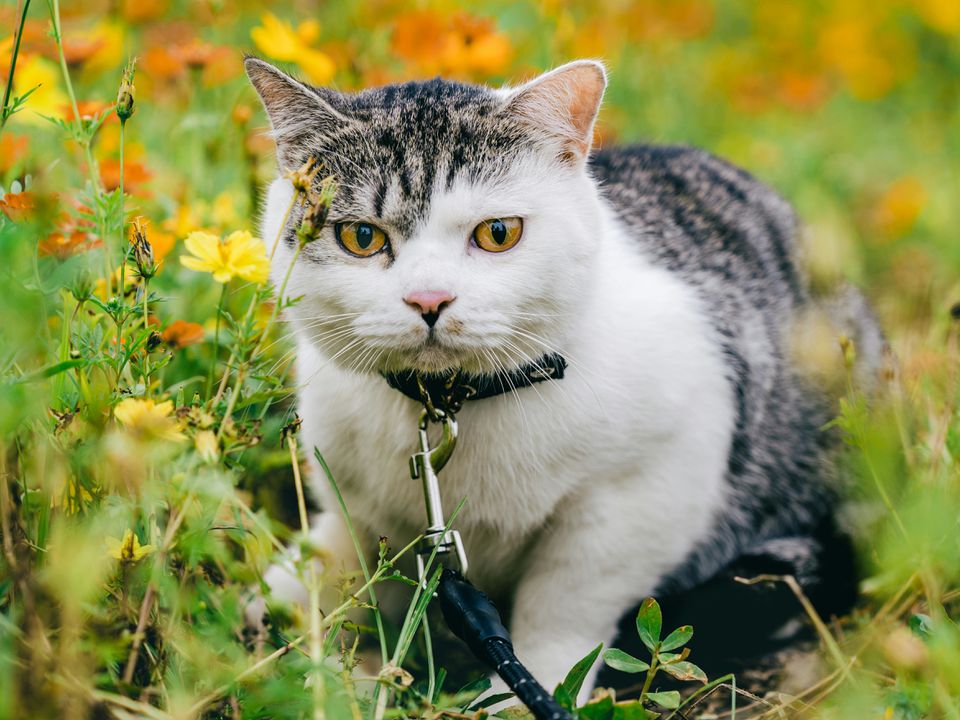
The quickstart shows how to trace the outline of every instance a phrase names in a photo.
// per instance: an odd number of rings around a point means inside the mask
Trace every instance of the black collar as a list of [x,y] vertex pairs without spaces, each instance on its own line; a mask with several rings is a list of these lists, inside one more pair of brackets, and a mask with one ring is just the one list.
[[563,379],[567,364],[565,359],[557,353],[551,353],[511,371],[503,370],[488,374],[476,375],[453,371],[423,375],[411,370],[383,375],[389,385],[415,401],[424,402],[421,385],[436,406],[450,408],[455,412],[464,400],[477,400],[496,396],[543,381]]

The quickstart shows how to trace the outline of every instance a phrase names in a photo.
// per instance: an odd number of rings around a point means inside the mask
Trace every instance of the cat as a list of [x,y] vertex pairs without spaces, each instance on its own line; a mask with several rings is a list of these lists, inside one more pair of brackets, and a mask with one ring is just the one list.
[[[318,240],[306,246],[291,272],[287,294],[301,299],[285,313],[295,332],[303,446],[324,454],[369,552],[382,535],[399,548],[426,527],[422,487],[407,474],[421,405],[383,379],[396,373],[461,371],[479,382],[554,362],[555,377],[464,403],[458,417],[462,437],[439,481],[446,509],[467,498],[456,523],[469,555],[471,581],[506,606],[517,655],[549,689],[597,643],[612,641],[621,618],[645,596],[693,589],[743,562],[766,557],[813,585],[834,530],[835,480],[830,399],[793,361],[793,328],[815,304],[797,261],[795,213],[778,194],[740,169],[697,148],[640,146],[594,150],[592,136],[608,77],[601,62],[576,60],[517,86],[497,89],[440,79],[396,84],[349,93],[306,85],[256,57],[246,59],[246,70],[269,116],[281,172],[315,158],[337,183],[327,225]],[[302,211],[283,172],[269,187],[262,226],[263,238],[281,237],[271,273],[278,284],[291,262]],[[834,303],[833,319],[857,344],[860,368],[869,375],[879,364],[883,338],[862,295],[846,289]],[[352,566],[354,550],[330,488],[317,468],[312,487],[323,511],[311,521],[313,541],[327,551],[331,566]],[[275,597],[303,601],[304,593],[285,566],[277,565],[266,574]],[[596,679],[595,666],[580,699]]]

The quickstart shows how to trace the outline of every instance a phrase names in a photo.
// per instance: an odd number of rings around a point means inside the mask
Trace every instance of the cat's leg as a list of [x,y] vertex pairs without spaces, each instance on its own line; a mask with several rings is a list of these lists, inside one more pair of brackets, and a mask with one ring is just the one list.
[[[606,645],[614,639],[621,615],[656,588],[661,578],[686,557],[693,545],[709,533],[713,513],[721,502],[722,467],[709,452],[693,451],[676,453],[656,472],[622,482],[601,481],[593,484],[579,496],[563,503],[534,550],[526,572],[517,589],[511,621],[511,632],[519,660],[551,691],[573,665],[601,642]],[[579,701],[587,700],[600,665],[595,665],[581,689]]]

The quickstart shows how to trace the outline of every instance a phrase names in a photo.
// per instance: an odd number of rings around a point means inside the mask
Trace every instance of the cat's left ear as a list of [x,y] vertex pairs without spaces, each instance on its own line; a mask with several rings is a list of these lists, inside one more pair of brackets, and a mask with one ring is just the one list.
[[601,62],[593,60],[578,60],[563,65],[538,77],[519,87],[509,91],[507,110],[510,114],[520,118],[550,139],[560,142],[560,156],[562,160],[580,164],[585,161],[592,145],[593,129],[607,81],[606,70]]
[[248,77],[259,95],[269,118],[277,148],[278,159],[282,168],[295,169],[313,152],[322,140],[335,136],[337,132],[354,122],[334,106],[338,93],[331,90],[311,86],[299,81],[270,64],[257,58],[247,57],[244,63]]

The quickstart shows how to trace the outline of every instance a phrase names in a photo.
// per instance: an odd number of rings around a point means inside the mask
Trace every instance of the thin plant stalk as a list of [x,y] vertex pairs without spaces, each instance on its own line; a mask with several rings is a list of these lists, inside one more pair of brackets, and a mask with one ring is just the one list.
[[210,368],[209,369],[206,394],[208,398],[213,391],[213,384],[219,351],[220,345],[220,330],[224,306],[228,290],[228,283],[223,283],[216,311],[213,351]]
[[[192,705],[184,715],[188,717],[196,716],[201,710],[228,692],[234,685],[255,674],[261,669],[298,646],[308,639],[308,635],[303,635],[288,643],[270,655],[263,658],[237,675],[231,682],[220,687]],[[388,572],[393,570],[396,562],[416,545],[423,538],[420,534],[386,562],[382,564],[368,581],[337,607],[320,620],[321,630],[333,626],[345,612],[356,606],[359,596],[366,592]]]
[[[315,561],[309,558],[307,583],[310,621],[310,641],[309,646],[311,662],[311,684],[313,703],[313,720],[322,720],[324,715],[324,683],[322,670],[323,656],[322,635],[320,625],[320,583]],[[295,436],[292,432],[287,438],[291,464],[294,477],[303,546],[309,543],[309,521],[297,454],[298,443]]]
[[[282,235],[291,213],[299,197],[299,193],[295,192],[290,202],[287,207],[274,240],[268,259],[272,262],[275,252],[280,242]],[[212,404],[214,407],[219,402],[225,391],[229,381],[230,369],[236,359],[236,349],[232,350]],[[248,324],[256,305],[258,298],[254,297],[244,317],[244,325]],[[278,300],[278,306],[282,297],[282,293]]]
[[[122,307],[126,306],[124,293],[127,250],[127,242],[125,234],[124,182],[125,171],[124,162],[125,127],[126,120],[121,118],[119,138],[119,154],[120,158],[119,173],[119,197],[120,219],[120,272],[118,294]],[[120,311],[118,327],[118,336],[122,335],[122,331],[125,320],[125,313]],[[107,277],[108,293],[109,294],[110,277]]]
[[[75,122],[82,123],[78,104],[65,57],[62,40],[62,28],[60,18],[60,0],[48,0],[48,5],[50,12],[53,29],[53,35],[58,52],[59,63],[74,115]],[[89,138],[83,138],[80,143],[84,151],[94,192],[99,193],[101,188]]]
[[0,107],[0,132],[1,134],[8,119],[8,107],[12,91],[14,75],[24,28],[27,15],[31,0],[25,0],[20,19],[15,35],[14,44],[7,81],[4,92],[2,104]]
[[[293,269],[304,246],[302,242],[297,248],[284,276],[282,283],[277,294],[277,299],[271,316],[252,350],[248,359],[240,364],[234,386],[218,432],[218,439],[221,437],[238,399],[244,377],[249,364],[254,360],[263,341],[269,332],[278,314]],[[248,316],[252,314],[248,311]]]

